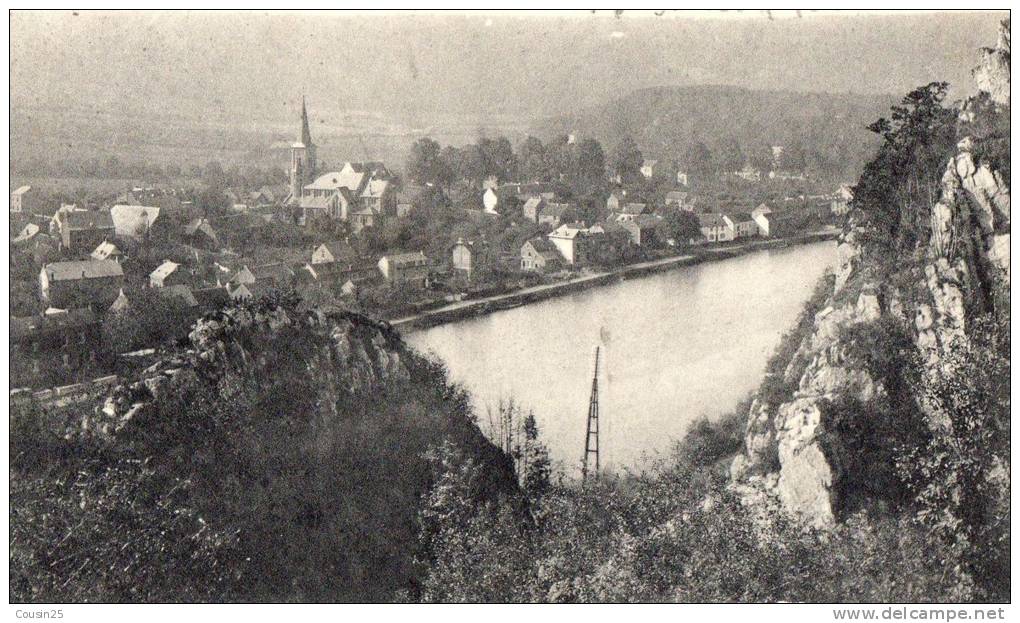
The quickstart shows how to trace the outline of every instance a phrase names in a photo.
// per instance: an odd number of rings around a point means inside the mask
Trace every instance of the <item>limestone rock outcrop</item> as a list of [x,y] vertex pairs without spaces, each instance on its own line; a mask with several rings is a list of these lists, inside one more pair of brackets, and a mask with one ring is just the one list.
[[[354,393],[373,390],[389,381],[410,379],[401,338],[387,325],[358,314],[344,311],[326,312],[319,310],[301,313],[280,307],[266,309],[238,306],[212,313],[196,321],[189,335],[190,347],[163,356],[132,379],[127,379],[112,389],[101,405],[83,418],[82,431],[110,440],[126,429],[150,405],[161,398],[164,389],[173,378],[185,370],[208,382],[215,383],[226,376],[242,374],[255,378],[272,378],[279,361],[270,356],[281,342],[290,341],[286,363],[320,380],[321,389],[335,398],[342,392]],[[300,331],[301,350],[293,351],[293,336]]]
[[[988,304],[992,282],[1009,278],[1010,191],[1007,178],[983,155],[981,140],[966,135],[970,128],[987,128],[989,124],[981,115],[1008,115],[1010,54],[1009,23],[1005,21],[996,48],[983,50],[981,64],[973,71],[985,105],[973,98],[964,104],[959,122],[962,139],[947,164],[941,180],[940,198],[931,209],[931,235],[921,266],[905,267],[900,276],[914,285],[891,285],[875,277],[859,243],[860,231],[851,216],[838,243],[834,292],[784,370],[783,386],[796,388],[781,404],[769,404],[757,397],[752,403],[745,432],[745,452],[733,461],[730,472],[734,487],[745,501],[757,503],[764,498],[778,500],[782,508],[811,525],[824,527],[838,520],[840,484],[856,459],[827,414],[828,405],[848,399],[865,405],[887,392],[880,381],[872,378],[865,363],[854,359],[843,336],[855,325],[887,317],[912,327],[914,344],[927,373],[938,373],[940,350],[967,338],[968,313]],[[1008,151],[1008,139],[994,147]]]

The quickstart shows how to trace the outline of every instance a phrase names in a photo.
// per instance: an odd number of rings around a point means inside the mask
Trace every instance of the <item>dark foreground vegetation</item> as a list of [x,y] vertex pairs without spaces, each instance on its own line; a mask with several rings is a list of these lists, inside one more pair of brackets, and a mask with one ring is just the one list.
[[[847,339],[872,376],[889,389],[888,399],[861,404],[842,400],[827,406],[843,437],[853,440],[857,480],[838,484],[856,494],[830,530],[806,529],[767,499],[753,499],[728,479],[729,458],[742,450],[747,404],[716,424],[698,423],[668,458],[642,473],[596,480],[583,487],[550,474],[534,422],[511,407],[496,417],[492,444],[483,439],[463,392],[449,384],[442,368],[410,353],[390,334],[387,347],[405,360],[409,374],[352,393],[336,389],[339,369],[324,354],[334,336],[283,329],[267,342],[243,336],[242,349],[254,362],[213,375],[189,368],[177,375],[145,418],[115,435],[115,444],[80,425],[89,411],[44,412],[18,405],[11,414],[11,596],[13,601],[820,601],[917,602],[998,601],[1009,600],[1009,292],[1000,286],[968,310],[967,343],[943,345],[941,374],[926,375],[909,340],[910,325],[887,318],[859,325]],[[944,86],[931,85],[910,95],[891,121],[874,125],[885,141],[857,187],[856,213],[868,227],[864,260],[892,283],[915,283],[933,184],[951,153],[954,116],[943,109]],[[768,366],[769,378],[757,398],[780,403],[795,390],[777,373],[798,365],[796,351],[825,297],[818,293]]]

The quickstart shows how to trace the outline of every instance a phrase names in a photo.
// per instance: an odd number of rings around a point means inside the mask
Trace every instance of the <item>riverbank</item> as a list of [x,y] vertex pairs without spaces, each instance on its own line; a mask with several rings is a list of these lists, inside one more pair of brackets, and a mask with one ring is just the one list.
[[559,282],[530,287],[513,292],[477,299],[462,301],[410,316],[389,320],[392,326],[405,332],[423,329],[517,307],[590,288],[680,267],[732,258],[751,252],[836,239],[840,230],[822,230],[789,238],[775,238],[721,247],[696,249],[689,254],[634,264],[607,271],[587,274]]

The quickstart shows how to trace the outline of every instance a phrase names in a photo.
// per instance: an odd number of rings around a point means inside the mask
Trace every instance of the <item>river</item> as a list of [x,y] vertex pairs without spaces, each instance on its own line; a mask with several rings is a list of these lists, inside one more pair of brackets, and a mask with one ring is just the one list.
[[636,468],[669,449],[698,417],[716,418],[728,412],[759,385],[766,362],[784,332],[790,329],[821,275],[835,263],[835,243],[830,241],[750,253],[739,257],[680,268],[406,334],[407,343],[446,362],[452,379],[469,389],[482,427],[486,427],[487,411],[509,397],[533,411],[553,459],[568,474],[576,473],[583,453],[586,421],[596,345],[601,346],[600,383],[601,461],[607,469]]

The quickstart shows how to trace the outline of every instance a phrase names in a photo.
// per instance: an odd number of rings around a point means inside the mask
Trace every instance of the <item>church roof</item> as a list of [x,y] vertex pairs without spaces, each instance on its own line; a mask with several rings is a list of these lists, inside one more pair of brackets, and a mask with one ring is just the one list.
[[301,117],[302,125],[299,140],[300,145],[295,144],[295,147],[301,146],[302,147],[312,146],[313,145],[310,133],[310,129],[308,119],[307,110],[304,97],[302,97],[302,106]]

